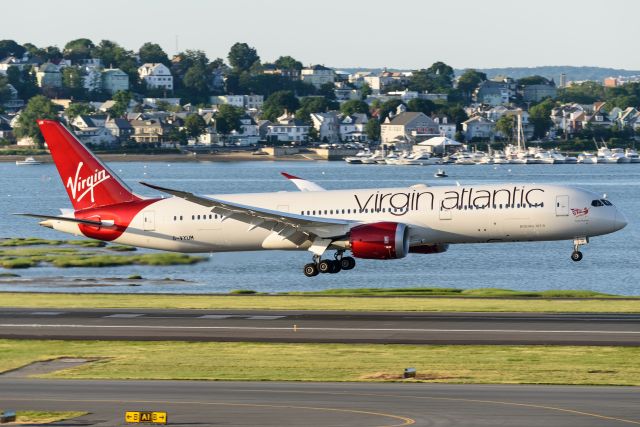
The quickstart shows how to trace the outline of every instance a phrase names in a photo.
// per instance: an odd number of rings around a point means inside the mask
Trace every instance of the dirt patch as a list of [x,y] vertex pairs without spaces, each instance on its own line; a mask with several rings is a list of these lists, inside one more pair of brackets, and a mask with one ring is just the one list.
[[435,380],[449,379],[460,378],[444,374],[434,373],[417,373],[415,378],[404,378],[402,374],[391,373],[383,372],[376,372],[371,374],[367,374],[360,377],[360,379],[367,380],[384,380],[388,381],[409,380],[420,380],[424,381]]
[[26,378],[34,376],[46,374],[62,370],[74,368],[85,364],[95,362],[102,359],[100,358],[57,358],[57,359],[35,362],[16,369],[10,370],[0,374],[1,377],[19,378]]

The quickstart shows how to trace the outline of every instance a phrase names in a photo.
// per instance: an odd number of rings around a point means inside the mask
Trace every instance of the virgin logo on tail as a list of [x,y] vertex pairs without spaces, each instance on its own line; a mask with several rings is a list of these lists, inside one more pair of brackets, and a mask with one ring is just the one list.
[[76,201],[81,201],[89,193],[91,197],[91,202],[94,202],[94,188],[99,184],[111,178],[104,169],[100,170],[96,169],[94,174],[85,178],[80,178],[80,172],[84,162],[79,162],[75,176],[68,178],[66,186],[71,193],[72,199]]

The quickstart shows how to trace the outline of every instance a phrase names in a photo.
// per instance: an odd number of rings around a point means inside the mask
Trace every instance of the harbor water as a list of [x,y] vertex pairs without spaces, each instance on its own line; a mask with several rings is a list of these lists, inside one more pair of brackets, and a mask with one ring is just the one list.
[[[285,162],[256,161],[233,163],[199,163],[117,162],[108,165],[139,194],[157,196],[153,191],[139,184],[142,180],[167,187],[208,194],[273,191],[296,191],[295,187],[279,174],[283,171],[315,181],[327,189],[394,187],[425,183],[430,185],[516,182],[568,184],[606,195],[628,217],[629,225],[618,233],[594,238],[582,250],[585,258],[578,263],[570,261],[571,241],[494,244],[452,245],[447,253],[431,255],[410,255],[404,259],[385,261],[358,260],[355,270],[306,278],[301,267],[312,258],[308,252],[263,251],[259,252],[206,254],[208,261],[194,265],[153,267],[137,266],[62,269],[46,266],[14,271],[22,277],[12,279],[0,278],[0,291],[200,293],[227,292],[236,289],[250,289],[263,292],[303,291],[337,288],[380,287],[394,288],[419,286],[469,288],[491,287],[521,290],[582,289],[625,295],[640,295],[640,227],[640,164],[584,165],[525,165],[423,166],[349,165],[342,162]],[[52,239],[74,238],[37,225],[37,220],[11,215],[17,211],[58,215],[60,208],[71,208],[66,193],[53,164],[23,167],[4,162],[0,167],[0,237],[36,237]],[[433,174],[439,168],[444,168],[449,178],[436,179]],[[126,277],[139,274],[147,280],[133,282]]]

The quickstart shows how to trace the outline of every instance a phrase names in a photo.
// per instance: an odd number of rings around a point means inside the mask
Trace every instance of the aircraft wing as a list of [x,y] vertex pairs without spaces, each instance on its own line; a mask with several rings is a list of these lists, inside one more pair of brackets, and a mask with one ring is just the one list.
[[323,187],[311,181],[289,174],[285,172],[281,172],[282,175],[288,179],[301,191],[327,191]]
[[292,213],[251,206],[195,194],[188,192],[161,187],[149,183],[141,182],[145,186],[189,201],[196,204],[210,208],[212,212],[221,215],[223,220],[232,219],[246,223],[249,231],[258,227],[270,230],[280,235],[283,239],[287,239],[299,245],[308,240],[313,242],[316,238],[325,239],[332,239],[344,236],[356,222],[345,220],[305,216]]

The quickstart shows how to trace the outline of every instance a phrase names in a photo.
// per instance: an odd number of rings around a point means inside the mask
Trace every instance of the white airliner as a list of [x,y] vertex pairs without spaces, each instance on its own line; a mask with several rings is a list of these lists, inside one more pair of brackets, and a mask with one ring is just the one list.
[[[201,195],[142,183],[148,187],[173,196],[166,198],[146,198],[135,194],[60,123],[50,120],[38,120],[39,124],[74,209],[62,209],[62,215],[21,214],[42,219],[41,225],[71,234],[128,245],[170,251],[194,253],[269,250],[303,250],[311,252],[313,261],[304,266],[304,274],[310,277],[322,273],[333,273],[354,268],[356,258],[385,260],[403,258],[411,253],[428,254],[445,252],[451,244],[500,242],[573,240],[572,260],[581,261],[580,247],[588,242],[590,237],[612,233],[625,227],[627,223],[623,214],[606,198],[584,190],[561,185],[511,184],[456,186],[430,186],[419,184],[404,188],[327,190],[314,183],[284,173],[301,191],[264,193]],[[331,259],[322,257],[327,251],[336,251]],[[348,250],[354,256],[344,256]]]

